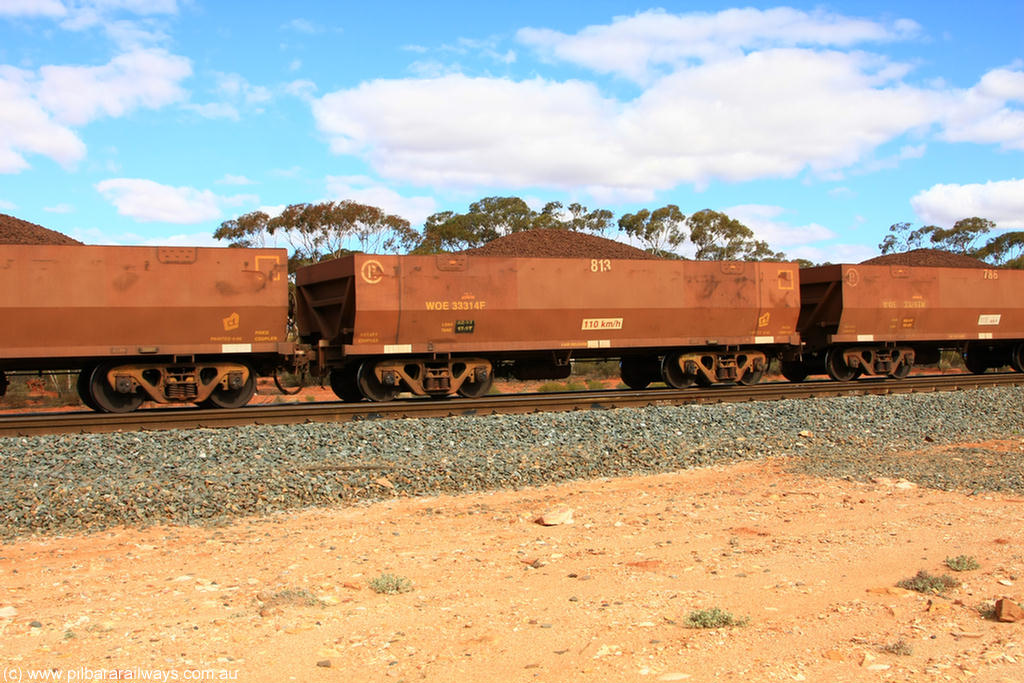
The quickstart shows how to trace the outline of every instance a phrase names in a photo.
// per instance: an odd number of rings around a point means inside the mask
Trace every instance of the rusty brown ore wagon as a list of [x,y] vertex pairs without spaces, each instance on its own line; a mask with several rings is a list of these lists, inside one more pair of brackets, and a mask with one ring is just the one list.
[[782,373],[792,381],[801,381],[809,374],[826,373],[835,380],[851,380],[863,373],[905,377],[915,364],[937,364],[943,349],[960,351],[969,370],[976,373],[1007,365],[1024,373],[1024,271],[986,268],[921,267],[904,265],[860,265],[822,266],[800,270],[801,308],[798,327],[803,343],[802,354],[784,354]]
[[622,379],[629,387],[640,388],[658,380],[676,388],[725,380],[752,384],[760,379],[772,357],[799,344],[796,328],[799,306],[798,268],[795,263],[702,262],[663,260],[520,258],[465,255],[391,256],[356,254],[297,270],[296,322],[302,341],[313,345],[320,367],[330,369],[331,387],[344,400],[389,400],[402,390],[416,394],[480,396],[488,391],[496,373],[523,379],[566,378],[570,373],[572,359],[621,358]]
[[78,390],[84,404],[107,413],[134,410],[146,399],[161,403],[193,402],[212,407],[244,406],[254,392],[256,373],[272,372],[294,349],[285,337],[288,306],[287,252],[282,249],[159,247],[0,245],[0,394],[6,382],[5,371],[79,370]]
[[721,382],[756,383],[772,358],[781,358],[783,375],[796,382],[818,372],[842,381],[866,373],[905,377],[914,365],[938,362],[942,350],[957,350],[973,373],[1007,365],[1024,372],[1024,271],[887,265],[837,265],[798,270],[794,263],[703,262],[621,258],[536,258],[466,254],[407,256],[354,254],[297,271],[295,320],[302,344],[286,341],[288,305],[287,253],[278,249],[0,245],[0,395],[10,372],[79,370],[78,393],[94,409],[113,412],[133,410],[146,400],[226,407],[244,406],[254,391],[255,377],[313,357],[316,371],[329,373],[332,389],[345,400],[390,400],[401,390],[427,396],[479,396],[489,391],[495,375],[534,380],[568,378],[573,360],[618,359],[624,384],[638,389],[660,380],[675,388]]

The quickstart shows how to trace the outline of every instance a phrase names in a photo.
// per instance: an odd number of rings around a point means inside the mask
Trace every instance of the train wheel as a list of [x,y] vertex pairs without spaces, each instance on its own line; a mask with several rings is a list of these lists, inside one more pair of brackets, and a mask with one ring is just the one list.
[[781,361],[780,368],[783,377],[793,383],[799,383],[804,381],[810,373],[806,364],[801,361]]
[[134,411],[143,403],[144,397],[137,391],[133,393],[124,393],[116,391],[107,380],[107,373],[116,366],[109,363],[101,363],[89,373],[88,392],[91,399],[90,407],[94,406],[98,411],[110,413],[125,413]]
[[890,372],[889,376],[896,379],[901,379],[905,378],[910,374],[913,364],[907,361],[902,361],[899,365]]
[[1019,344],[1011,350],[1010,361],[1010,366],[1017,372],[1024,372],[1024,344]]
[[224,389],[218,386],[206,399],[199,403],[200,407],[208,408],[233,409],[245,406],[256,392],[256,376],[250,367],[247,381],[237,389]]
[[665,356],[661,365],[661,374],[662,378],[668,386],[677,389],[681,389],[689,387],[699,378],[691,374],[684,372],[679,363],[679,354],[674,354],[670,353]]
[[0,397],[4,396],[9,385],[9,382],[4,372],[0,370]]
[[656,359],[636,358],[623,358],[620,362],[620,376],[624,384],[629,388],[635,390],[643,390],[653,381],[658,379],[657,375],[660,371]]
[[972,374],[984,374],[989,367],[987,355],[968,346],[968,348],[962,355],[965,366]]
[[335,368],[330,371],[330,385],[335,394],[344,402],[358,402],[363,400],[363,394],[360,389],[356,378],[358,366],[354,365],[350,365],[340,368]]
[[759,370],[751,368],[742,375],[737,381],[738,384],[748,386],[759,383],[765,374],[765,368],[763,367]]
[[363,396],[371,401],[378,402],[390,401],[394,399],[399,391],[397,387],[385,386],[376,376],[374,372],[374,363],[369,361],[361,364],[356,375],[357,385]]
[[458,395],[468,398],[479,398],[489,393],[493,384],[493,376],[489,371],[485,379],[477,381],[472,381],[468,380],[464,381],[457,391]]
[[80,399],[85,406],[90,409],[99,412],[103,412],[99,405],[93,400],[90,389],[91,375],[96,366],[87,366],[80,371],[76,384],[77,393]]
[[830,378],[836,381],[850,381],[859,376],[859,372],[854,368],[846,364],[841,349],[830,349],[826,354],[825,363],[826,371]]

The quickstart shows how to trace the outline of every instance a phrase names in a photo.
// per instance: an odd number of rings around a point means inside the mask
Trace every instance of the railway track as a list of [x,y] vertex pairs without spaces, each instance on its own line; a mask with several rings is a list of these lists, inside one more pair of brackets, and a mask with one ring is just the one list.
[[1024,373],[991,374],[921,375],[900,380],[872,378],[849,382],[813,381],[796,384],[785,382],[768,382],[752,386],[728,385],[680,390],[662,389],[500,395],[491,395],[478,399],[404,399],[383,403],[357,403],[327,402],[244,407],[239,409],[159,408],[124,414],[81,412],[0,415],[0,438],[47,434],[206,428],[220,428],[229,426],[410,418],[609,409],[627,407],[777,400],[835,396],[949,391],[1024,384]]

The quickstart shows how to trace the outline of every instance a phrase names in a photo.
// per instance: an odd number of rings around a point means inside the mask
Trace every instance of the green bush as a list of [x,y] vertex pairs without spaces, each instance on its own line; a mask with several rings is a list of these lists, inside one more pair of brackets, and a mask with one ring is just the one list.
[[737,618],[717,607],[709,609],[692,611],[687,617],[684,624],[687,628],[695,628],[707,629],[738,626],[744,626],[749,622],[749,618]]
[[896,642],[886,645],[879,649],[884,652],[901,656],[908,656],[912,655],[913,651],[912,647],[903,640],[902,639]]
[[323,602],[306,589],[298,589],[286,588],[266,597],[262,601],[265,606],[272,607],[286,605],[319,606],[323,606]]
[[407,578],[386,573],[369,581],[368,586],[378,594],[396,594],[409,592],[413,590],[413,583]]
[[980,565],[973,556],[960,555],[955,557],[948,557],[945,559],[945,563],[948,568],[954,571],[961,572],[979,569]]
[[924,570],[920,570],[915,576],[908,579],[901,580],[897,585],[903,588],[926,594],[941,594],[959,585],[959,582],[951,576],[944,574],[940,576],[933,575]]
[[565,382],[552,381],[546,382],[538,386],[536,391],[540,393],[552,393],[563,392],[584,391],[587,389],[586,385],[580,382],[575,382],[570,380]]
[[618,378],[620,374],[619,361],[607,360],[605,361],[590,361],[574,362],[573,369],[573,375],[580,377],[595,380],[611,379]]

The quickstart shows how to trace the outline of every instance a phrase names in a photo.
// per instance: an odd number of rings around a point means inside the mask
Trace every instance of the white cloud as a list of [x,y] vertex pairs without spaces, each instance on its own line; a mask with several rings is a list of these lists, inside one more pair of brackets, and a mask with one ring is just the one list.
[[[83,31],[98,28],[106,33],[107,37],[123,50],[143,48],[167,41],[168,37],[160,22],[160,16],[177,14],[178,8],[177,0],[70,0],[63,4],[50,0],[28,0],[28,3],[41,5],[32,15],[59,20],[60,28],[70,31]],[[0,0],[0,15],[3,15],[3,5],[20,6],[27,4],[19,0]]]
[[240,120],[240,114],[237,108],[231,104],[212,102],[214,103],[200,104],[189,103],[181,105],[183,109],[193,112],[206,119],[226,119],[236,121]]
[[[58,20],[60,28],[77,32],[100,26],[123,51],[105,65],[46,65],[33,72],[0,65],[0,173],[16,173],[30,167],[25,155],[40,154],[66,167],[71,167],[86,155],[86,147],[73,129],[105,116],[122,117],[140,108],[156,109],[185,98],[180,82],[192,74],[190,60],[150,46],[167,38],[153,16],[177,13],[177,0],[77,0],[64,3],[53,0],[0,0],[0,16],[28,17]],[[131,19],[119,18],[131,14]]]
[[15,210],[18,206],[13,202],[7,200],[0,199],[0,210],[8,211]]
[[404,178],[422,186],[434,183],[462,185],[522,185],[537,181],[576,183],[590,175],[597,181],[602,173],[599,157],[608,154],[608,146],[591,144],[611,132],[600,114],[615,103],[604,100],[594,86],[580,82],[554,83],[538,79],[521,82],[499,79],[474,79],[454,74],[440,79],[375,81],[350,90],[331,93],[312,103],[319,128],[329,135],[335,153],[367,153],[380,171],[390,178]]
[[274,218],[282,214],[287,205],[283,204],[278,205],[267,205],[261,206],[254,210],[260,211],[266,214],[271,218]]
[[192,74],[190,60],[159,49],[148,49],[126,53],[113,58],[108,64],[100,66],[44,66],[39,70],[38,101],[60,121],[72,125],[82,125],[102,116],[120,117],[138,108],[158,108],[184,99],[185,93],[179,83]]
[[66,16],[67,8],[58,0],[0,0],[0,16],[27,17],[37,17],[60,18]]
[[249,105],[264,103],[272,99],[271,91],[263,86],[255,86],[238,73],[216,73],[218,91],[225,96],[238,99]]
[[537,78],[525,81],[455,75],[427,79],[377,80],[314,100],[313,114],[335,153],[364,155],[384,178],[413,184],[458,187],[523,187],[587,188],[595,196],[626,195],[644,199],[684,182],[702,186],[715,179],[731,181],[793,176],[809,167],[819,173],[856,164],[879,146],[911,130],[929,125],[947,100],[941,94],[908,87],[889,80],[885,64],[864,55],[779,49],[681,70],[659,80],[631,102],[603,96],[595,84],[576,80],[559,82]]
[[144,235],[133,232],[112,233],[108,230],[104,230],[93,228],[70,228],[63,230],[66,234],[84,243],[94,245],[166,246],[225,247],[226,243],[213,239],[212,231],[193,233],[181,233],[155,237],[151,234]]
[[85,0],[76,4],[85,7],[91,7],[101,12],[124,11],[140,15],[177,14],[178,0]]
[[985,74],[977,85],[965,91],[961,91],[942,116],[944,130],[942,135],[945,140],[956,142],[969,142],[987,144],[1000,144],[1004,149],[1024,150],[1024,110],[1012,103],[1024,103],[1024,72],[1018,65],[1017,69],[995,69]]
[[32,73],[0,65],[0,173],[16,173],[30,167],[23,154],[41,154],[66,167],[71,167],[85,156],[86,146],[71,129],[56,122],[35,97],[33,92],[34,86]]
[[314,35],[324,31],[323,27],[319,26],[308,20],[301,18],[296,18],[284,24],[283,28],[309,35]]
[[746,225],[754,232],[757,239],[765,240],[776,249],[797,246],[801,246],[834,238],[836,234],[827,228],[816,223],[801,225],[793,225],[777,220],[787,212],[783,207],[767,205],[739,205],[723,209],[724,213]]
[[243,175],[226,174],[224,177],[217,181],[218,184],[242,186],[255,184],[256,182]]
[[104,24],[104,29],[111,40],[122,49],[127,51],[146,48],[157,44],[166,43],[169,39],[168,34],[159,26],[155,26],[149,23],[127,20],[109,21]]
[[902,40],[916,35],[920,28],[915,22],[903,18],[886,24],[819,11],[809,13],[789,8],[765,9],[731,9],[716,13],[671,14],[661,10],[645,11],[630,17],[618,17],[609,25],[590,26],[572,35],[548,29],[525,28],[516,33],[519,41],[538,50],[543,56],[580,65],[601,73],[617,74],[639,82],[649,82],[655,67],[677,68],[694,59],[705,61],[737,57],[747,51],[787,46],[848,47],[864,42]]
[[72,205],[65,203],[60,203],[53,206],[48,207],[44,207],[44,211],[51,213],[62,214],[66,214],[74,212],[74,208]]
[[1000,181],[992,181],[982,184],[938,184],[917,194],[911,200],[911,205],[923,222],[949,228],[958,220],[971,217],[979,217],[994,220],[999,228],[1024,228],[1024,178]]
[[305,79],[299,79],[290,82],[285,85],[284,89],[287,94],[294,96],[307,101],[312,100],[317,90],[316,84],[312,81]]
[[213,90],[220,100],[203,104],[187,103],[182,105],[183,109],[194,112],[207,119],[225,119],[237,121],[241,119],[241,110],[248,109],[258,112],[262,111],[261,105],[271,101],[274,96],[270,88],[253,85],[240,74],[216,72],[213,74],[216,84]]
[[205,232],[181,234],[175,234],[163,237],[148,237],[139,242],[129,242],[129,244],[137,244],[159,246],[185,246],[208,247],[224,247],[226,243],[214,239],[212,232]]
[[373,179],[362,176],[327,176],[327,190],[331,200],[350,200],[360,203],[378,207],[389,213],[401,216],[415,226],[422,225],[426,218],[437,211],[437,204],[433,197],[422,196],[406,197],[389,188],[377,185]]
[[161,222],[181,224],[190,224],[219,219],[221,215],[220,205],[224,200],[208,190],[199,190],[189,187],[176,187],[165,185],[146,179],[118,178],[101,181],[95,185],[96,189],[117,208],[119,214],[130,217],[141,222]]
[[877,249],[868,245],[843,243],[841,244],[831,244],[827,246],[801,246],[786,251],[787,257],[791,259],[805,259],[814,263],[859,263],[878,255]]
[[[490,188],[583,190],[598,200],[650,201],[657,193],[688,183],[701,190],[714,181],[739,182],[765,178],[790,178],[809,171],[820,179],[839,180],[848,172],[871,173],[924,155],[930,137],[1024,149],[1024,113],[1014,102],[1024,100],[1024,72],[1016,65],[986,73],[975,87],[964,92],[944,84],[912,85],[905,82],[913,65],[855,49],[863,42],[904,40],[919,35],[920,27],[910,20],[877,21],[783,8],[774,10],[729,10],[715,14],[646,12],[569,35],[535,29],[520,30],[518,38],[548,56],[605,73],[629,76],[641,87],[633,98],[615,97],[592,80],[513,79],[448,73],[449,64],[416,62],[419,77],[370,81],[311,100],[314,117],[334,153],[361,156],[388,182],[462,190]],[[897,143],[900,151],[878,159],[879,149]],[[464,41],[458,49],[480,48]]]

